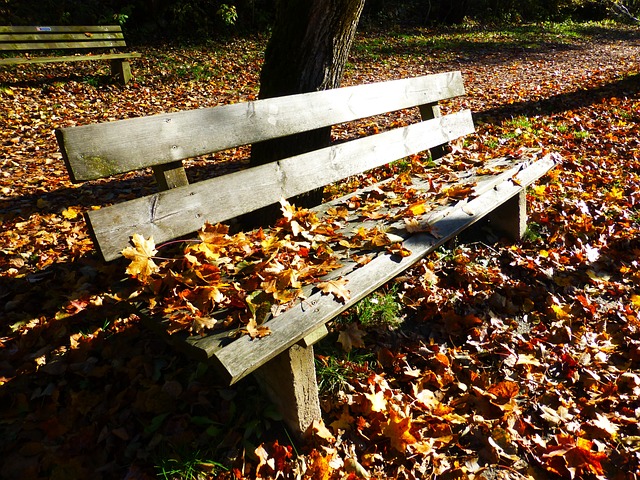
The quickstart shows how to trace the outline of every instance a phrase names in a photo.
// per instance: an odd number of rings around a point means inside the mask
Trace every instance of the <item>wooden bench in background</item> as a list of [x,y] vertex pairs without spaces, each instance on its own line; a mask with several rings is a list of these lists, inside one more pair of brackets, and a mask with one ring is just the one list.
[[[115,26],[0,26],[0,52],[22,52],[78,50],[94,50],[99,53],[80,55],[52,55],[31,57],[29,54],[17,57],[0,57],[0,65],[12,65],[63,62],[106,60],[110,61],[112,75],[125,85],[132,78],[130,63],[130,59],[141,57],[140,53],[131,53],[117,52],[116,49],[127,46],[120,26]],[[103,52],[108,49],[108,53]]]
[[[87,218],[96,245],[107,262],[118,258],[134,233],[153,238],[157,244],[195,232],[206,222],[223,222],[274,203],[426,150],[443,151],[442,145],[475,131],[470,110],[440,116],[438,102],[465,94],[460,71],[215,107],[62,129],[55,132],[73,182],[82,182],[152,166],[160,192],[89,212]],[[485,216],[491,217],[495,225],[505,229],[514,239],[522,235],[526,226],[526,188],[555,165],[553,156],[540,159],[500,159],[456,173],[451,181],[467,186],[471,195],[443,205],[436,201],[419,220],[429,227],[418,233],[409,233],[403,220],[362,220],[351,214],[346,230],[376,225],[404,239],[403,246],[410,254],[403,258],[382,251],[371,255],[375,257],[363,267],[346,258],[341,269],[325,278],[347,278],[350,300],[342,302],[309,286],[307,298],[266,323],[272,333],[258,340],[225,332],[187,338],[174,334],[171,338],[201,360],[211,361],[230,385],[253,372],[279,408],[295,434],[304,432],[320,414],[312,344],[326,333],[325,323],[407,269],[411,265]],[[412,124],[189,185],[182,160],[253,143],[412,107],[418,107],[422,120]],[[362,189],[316,208],[319,214],[356,196],[378,195],[384,186]],[[415,178],[411,187],[428,193],[434,185],[424,178]],[[162,326],[162,319],[153,318],[154,326]],[[500,174],[486,174],[492,167]]]

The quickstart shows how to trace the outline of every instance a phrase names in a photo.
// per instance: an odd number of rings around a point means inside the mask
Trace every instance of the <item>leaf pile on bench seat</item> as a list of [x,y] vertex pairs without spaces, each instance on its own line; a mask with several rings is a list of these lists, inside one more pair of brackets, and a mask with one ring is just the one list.
[[130,248],[123,251],[124,256],[132,260],[128,272],[137,278],[152,293],[149,298],[151,311],[163,313],[169,320],[169,333],[185,329],[198,333],[206,329],[242,326],[253,336],[267,334],[267,330],[257,328],[271,314],[273,306],[284,306],[303,296],[302,285],[317,282],[319,278],[341,266],[328,244],[338,236],[330,218],[321,223],[314,212],[304,209],[297,209],[283,200],[283,216],[272,229],[262,229],[230,235],[228,226],[206,224],[198,234],[199,240],[187,243],[178,258],[162,260],[151,270],[137,268],[141,257],[154,261],[149,254],[149,248]]
[[411,254],[402,245],[403,239],[415,232],[428,232],[437,237],[437,231],[432,231],[427,216],[432,210],[458,203],[463,205],[483,178],[492,178],[514,168],[514,159],[500,159],[460,169],[458,165],[444,161],[436,167],[428,168],[415,157],[411,163],[411,171],[399,174],[390,179],[342,196],[312,210],[294,207],[285,200],[281,201],[283,216],[272,228],[229,234],[228,226],[207,224],[199,231],[197,239],[186,241],[173,258],[159,258],[153,240],[134,235],[134,246],[123,250],[123,255],[132,261],[126,272],[140,282],[140,294],[148,304],[149,313],[163,317],[167,332],[174,333],[185,330],[198,334],[211,330],[235,329],[252,337],[269,335],[268,319],[281,313],[296,302],[305,298],[313,286],[343,303],[349,299],[348,284],[341,274],[365,264],[378,254],[385,252],[400,257]]

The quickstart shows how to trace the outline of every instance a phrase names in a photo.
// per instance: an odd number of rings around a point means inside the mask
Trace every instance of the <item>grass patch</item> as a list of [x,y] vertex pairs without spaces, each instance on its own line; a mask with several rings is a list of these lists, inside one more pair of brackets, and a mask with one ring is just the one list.
[[347,353],[341,351],[337,347],[334,339],[330,339],[318,345],[318,350],[326,353],[326,355],[316,355],[316,373],[318,380],[318,387],[321,393],[333,393],[350,389],[349,385],[355,379],[365,379],[370,373],[370,365],[377,360],[374,352],[358,352],[354,351]]
[[395,286],[386,292],[376,292],[366,297],[346,312],[339,318],[338,323],[345,324],[358,322],[365,328],[369,327],[384,326],[396,327],[402,322],[402,306],[398,299],[398,288]]
[[158,478],[165,480],[173,480],[177,479],[186,480],[196,480],[212,474],[216,474],[229,470],[221,464],[211,459],[207,454],[196,449],[181,448],[160,461],[156,468]]

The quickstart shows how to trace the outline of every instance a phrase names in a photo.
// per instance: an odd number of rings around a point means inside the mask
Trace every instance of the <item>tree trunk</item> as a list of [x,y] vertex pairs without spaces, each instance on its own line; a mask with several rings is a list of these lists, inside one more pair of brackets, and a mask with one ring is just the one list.
[[[265,61],[261,72],[259,98],[267,98],[334,88],[339,86],[365,0],[277,0],[275,24],[265,54]],[[251,164],[258,165],[328,146],[330,142],[331,127],[289,136],[252,145]],[[293,200],[298,205],[310,206],[322,202],[322,190],[311,192]],[[263,211],[251,220],[260,219],[259,223],[268,223],[274,220],[273,207],[270,215]]]

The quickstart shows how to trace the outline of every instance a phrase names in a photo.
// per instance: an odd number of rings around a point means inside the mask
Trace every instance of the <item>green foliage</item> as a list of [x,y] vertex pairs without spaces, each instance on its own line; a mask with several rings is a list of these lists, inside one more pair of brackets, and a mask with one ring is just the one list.
[[209,475],[221,472],[226,471],[226,468],[218,462],[212,460],[205,454],[199,450],[182,447],[175,450],[165,458],[160,460],[156,468],[159,478],[166,480],[172,480],[176,479],[187,480],[194,480],[203,478],[203,475]]
[[355,352],[353,351],[348,353],[340,352],[336,349],[329,355],[316,360],[316,371],[318,379],[318,387],[321,393],[326,393],[342,391],[349,389],[349,384],[355,379],[362,379],[367,377],[370,373],[369,366],[375,359],[375,354],[371,352]]
[[238,17],[237,9],[234,5],[222,4],[216,12],[226,25],[235,25],[237,21]]
[[401,311],[403,307],[398,300],[398,290],[395,286],[387,292],[376,292],[366,297],[345,313],[340,319],[340,323],[346,323],[359,322],[363,327],[386,326],[397,327],[402,321]]

